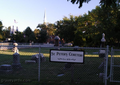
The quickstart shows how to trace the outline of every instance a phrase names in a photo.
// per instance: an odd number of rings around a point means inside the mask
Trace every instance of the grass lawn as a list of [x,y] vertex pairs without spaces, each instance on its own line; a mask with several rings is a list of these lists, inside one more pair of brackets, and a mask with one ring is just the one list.
[[[20,56],[20,61],[22,68],[21,70],[17,70],[12,72],[13,73],[6,74],[0,73],[0,80],[1,80],[0,84],[13,85],[57,85],[55,84],[60,85],[104,85],[103,81],[99,76],[98,74],[101,72],[103,72],[103,69],[98,69],[98,67],[101,63],[103,60],[103,58],[99,58],[97,54],[93,54],[93,52],[98,52],[98,50],[86,50],[85,60],[84,64],[72,64],[72,68],[68,69],[64,69],[65,65],[65,63],[59,63],[49,62],[49,51],[51,51],[47,48],[44,48],[40,49],[40,52],[43,53],[46,58],[46,60],[45,62],[41,62],[40,75],[40,82],[38,82],[38,65],[37,63],[33,64],[27,64],[26,65],[25,60],[30,60],[32,55],[40,53],[39,52],[39,48],[23,48],[18,50],[21,52],[19,52]],[[13,52],[10,51],[12,50],[9,50],[5,51],[0,51],[0,65],[4,64],[8,64],[12,65],[13,57]],[[120,61],[119,57],[116,57],[115,60],[117,62],[119,62]],[[116,84],[118,83],[110,83],[108,80],[109,85],[118,85]],[[57,76],[60,74],[65,74],[61,76]],[[75,81],[72,84],[71,80]],[[72,69],[73,67],[73,71]],[[109,59],[110,61],[110,58]]]

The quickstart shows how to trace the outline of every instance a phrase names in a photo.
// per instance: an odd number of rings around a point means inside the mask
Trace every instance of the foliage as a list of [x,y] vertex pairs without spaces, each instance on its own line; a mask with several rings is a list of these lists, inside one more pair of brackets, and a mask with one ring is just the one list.
[[2,22],[0,20],[0,40],[3,40],[2,28],[3,28]]
[[34,35],[35,35],[36,42],[41,42],[39,41],[40,39],[40,30],[39,29],[35,29],[34,31]]
[[25,36],[27,40],[26,42],[30,42],[35,41],[35,36],[33,32],[30,27],[27,27],[24,32]]
[[4,39],[3,38],[3,37],[0,33],[0,40]]
[[49,23],[47,24],[38,24],[37,28],[40,28],[41,32],[40,30],[40,35],[39,37],[38,35],[39,39],[38,41],[44,43],[42,42],[46,42],[49,37],[53,35],[55,35],[55,30],[56,32],[55,25],[50,23]]
[[3,33],[4,39],[11,37],[10,36],[10,31],[11,27],[7,27],[9,28],[5,27],[7,28],[2,30],[2,35]]
[[56,35],[58,35],[62,38],[60,39],[64,38],[66,41],[67,42],[73,41],[75,36],[74,33],[76,29],[75,17],[72,15],[70,15],[70,18],[64,17],[63,20],[59,21],[56,22],[55,26],[57,30],[56,31]]
[[103,6],[96,6],[96,9],[92,9],[94,10],[88,12],[88,14],[80,15],[81,16],[76,16],[70,15],[70,18],[64,17],[63,20],[58,21],[55,23],[56,27],[56,34],[60,36],[60,38],[64,38],[66,42],[72,42],[75,44],[73,45],[84,46],[100,46],[101,43],[102,33],[105,33],[106,44],[110,45],[111,46],[116,46],[116,42],[117,43],[119,47],[120,38],[118,37],[120,37],[119,32],[120,34],[119,26],[120,28],[119,22],[120,24],[120,19],[119,14],[120,14],[119,10],[119,6],[113,7],[115,6],[107,7],[107,8]]
[[56,32],[55,25],[53,24],[48,24],[47,27],[47,32],[48,36],[55,35],[55,30]]
[[[115,7],[116,3],[117,0],[100,0],[100,4],[104,6],[105,7],[111,7],[109,6],[114,5]],[[70,0],[71,2],[72,4],[76,4],[74,3],[79,4],[79,8],[82,7],[83,3],[87,3],[92,0]],[[68,0],[66,0],[68,1],[70,1]],[[118,0],[118,1],[119,1],[120,0]]]
[[45,43],[47,39],[47,31],[42,29],[40,32],[40,41],[41,43]]
[[74,45],[81,46],[85,46],[86,44],[85,43],[86,39],[82,36],[84,35],[81,30],[77,31],[76,30],[74,41]]
[[38,28],[42,29],[47,30],[47,25],[43,24],[38,24],[37,28]]
[[2,31],[3,26],[1,20],[0,22],[0,34]]
[[16,35],[14,35],[14,40],[17,42],[25,42],[25,40],[22,32],[16,32]]
[[[71,2],[73,5],[76,1],[76,4],[79,4],[79,8],[83,6],[81,5],[85,2],[89,3],[88,2],[91,0],[71,0]],[[70,0],[66,0],[68,1]]]
[[[35,29],[34,32],[32,31],[30,27],[27,27],[23,33],[17,32],[15,36],[14,34],[13,37],[16,41],[21,42],[30,42],[32,41],[42,43],[47,42],[47,39],[53,35],[58,35],[62,40],[64,37],[65,42],[71,42],[75,45],[82,46],[100,46],[101,43],[102,33],[105,33],[106,44],[111,46],[115,46],[119,47],[120,37],[120,21],[119,0],[100,0],[101,6],[96,6],[96,8],[88,12],[88,14],[81,15],[77,16],[70,15],[69,17],[63,17],[63,19],[55,22],[54,24],[49,23],[45,24],[38,24],[38,26],[36,26],[40,29]],[[9,37],[10,30],[9,29],[11,28],[7,28],[4,30],[2,30],[2,22],[0,22],[0,40],[2,40],[8,37]],[[81,3],[89,1],[88,2],[91,0],[72,0],[72,3],[76,3],[78,1],[77,4],[80,1],[83,1]]]

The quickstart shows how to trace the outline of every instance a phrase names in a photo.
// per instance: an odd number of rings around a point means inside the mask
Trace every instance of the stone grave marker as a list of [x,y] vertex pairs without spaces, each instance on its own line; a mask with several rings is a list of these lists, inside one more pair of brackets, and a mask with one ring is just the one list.
[[20,58],[18,53],[14,53],[13,55],[13,59],[12,68],[15,69],[21,69],[22,67],[20,62]]
[[[39,62],[38,58],[39,60],[39,54],[34,54],[36,55],[32,55],[31,60],[35,60],[37,64]],[[40,60],[41,62],[45,62],[46,60],[46,59],[42,53],[40,53]]]
[[11,73],[12,71],[12,66],[8,64],[2,64],[0,67],[0,73]]

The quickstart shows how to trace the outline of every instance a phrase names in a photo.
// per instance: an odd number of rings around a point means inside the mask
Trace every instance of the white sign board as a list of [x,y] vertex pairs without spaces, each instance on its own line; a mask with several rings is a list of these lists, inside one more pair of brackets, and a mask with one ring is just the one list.
[[82,51],[68,51],[64,50],[66,51],[61,50],[63,51],[59,50],[50,50],[50,61],[55,62],[65,62],[78,63],[84,63],[84,52]]

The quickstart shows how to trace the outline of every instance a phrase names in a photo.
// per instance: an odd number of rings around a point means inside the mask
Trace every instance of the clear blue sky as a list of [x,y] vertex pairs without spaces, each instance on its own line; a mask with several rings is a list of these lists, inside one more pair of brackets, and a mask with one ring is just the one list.
[[[54,23],[59,20],[62,20],[64,17],[65,16],[69,18],[69,15],[72,15],[77,16],[82,15],[86,13],[87,13],[93,9],[95,9],[96,6],[99,5],[99,1],[101,0],[92,0],[87,4],[88,3],[83,4],[82,8],[78,8],[78,4],[73,4],[69,1],[65,0],[0,0],[0,21],[2,21],[3,25],[7,27],[10,26],[16,25],[18,26],[18,30],[20,31],[24,31],[28,26],[34,31],[34,30],[38,24],[42,24],[43,22],[44,12],[46,9],[46,18],[47,22],[52,23]],[[16,24],[14,23],[14,19],[19,23]]]

